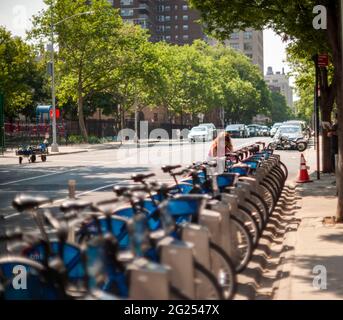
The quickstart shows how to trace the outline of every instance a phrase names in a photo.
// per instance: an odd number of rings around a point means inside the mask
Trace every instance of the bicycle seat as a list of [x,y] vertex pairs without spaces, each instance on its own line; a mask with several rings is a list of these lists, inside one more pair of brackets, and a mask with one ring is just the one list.
[[36,196],[24,194],[20,194],[22,195],[17,195],[13,201],[12,204],[13,207],[20,212],[36,208],[44,204],[50,203],[53,201],[52,200],[46,197],[40,196]]
[[164,166],[161,168],[164,173],[168,173],[176,169],[181,168],[181,165],[168,165]]
[[150,173],[146,174],[133,174],[131,177],[131,179],[135,182],[142,182],[147,179],[155,176],[155,174],[153,173]]
[[70,199],[62,203],[61,207],[60,205],[60,210],[65,213],[76,210],[76,211],[84,209],[90,205],[91,203],[86,201]]

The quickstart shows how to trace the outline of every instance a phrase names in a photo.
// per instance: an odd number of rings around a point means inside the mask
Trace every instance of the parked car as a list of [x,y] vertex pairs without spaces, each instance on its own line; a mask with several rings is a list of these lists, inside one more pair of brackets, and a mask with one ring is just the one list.
[[270,134],[270,128],[269,130],[268,126],[262,126],[261,128],[261,132],[263,136],[269,136]]
[[304,134],[300,126],[299,125],[295,125],[283,124],[278,129],[275,135],[274,136],[274,140],[277,139],[279,139],[281,137],[286,137],[291,140],[295,140],[295,141],[299,139],[305,139]]
[[212,134],[208,128],[209,127],[203,126],[196,126],[191,129],[188,135],[188,139],[190,142],[203,141],[208,141],[212,140]]
[[277,122],[279,123],[274,123],[274,124],[271,129],[270,132],[270,136],[273,137],[274,137],[274,136],[276,133],[278,129],[283,123],[281,123]]
[[251,137],[255,137],[260,135],[260,126],[256,124],[252,124],[247,126],[249,131],[249,133]]
[[230,135],[234,138],[245,138],[250,137],[250,134],[247,126],[243,124],[231,124],[233,125],[228,125],[225,129],[226,132],[230,133]]
[[303,133],[307,138],[310,138],[311,136],[311,130],[308,126],[305,121],[297,120],[292,120],[284,122],[285,125],[295,125],[300,126]]
[[215,139],[217,136],[217,130],[214,124],[212,123],[202,123],[204,124],[199,124],[199,127],[207,127],[209,130],[210,135],[211,133],[212,139]]

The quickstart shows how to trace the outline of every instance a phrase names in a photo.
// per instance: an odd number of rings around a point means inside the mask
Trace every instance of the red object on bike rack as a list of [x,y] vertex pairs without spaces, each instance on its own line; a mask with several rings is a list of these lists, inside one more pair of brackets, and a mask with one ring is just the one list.
[[296,182],[299,183],[304,183],[313,182],[310,178],[308,172],[308,168],[306,165],[306,161],[303,154],[301,154],[300,168],[297,180]]

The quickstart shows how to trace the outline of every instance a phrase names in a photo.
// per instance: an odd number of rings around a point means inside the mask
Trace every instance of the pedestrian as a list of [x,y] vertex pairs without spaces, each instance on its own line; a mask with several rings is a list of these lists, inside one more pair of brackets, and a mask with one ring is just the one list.
[[228,132],[221,132],[217,137],[212,143],[209,152],[208,157],[211,158],[217,158],[224,157],[228,153],[233,152],[233,147],[230,135]]
[[336,168],[336,156],[338,153],[338,127],[337,114],[335,114],[335,117],[334,122],[331,128],[328,132],[327,136],[331,138],[331,150],[330,155],[333,172],[335,172]]

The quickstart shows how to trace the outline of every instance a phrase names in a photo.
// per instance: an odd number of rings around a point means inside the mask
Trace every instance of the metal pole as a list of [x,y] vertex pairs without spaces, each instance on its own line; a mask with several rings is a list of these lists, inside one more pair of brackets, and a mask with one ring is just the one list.
[[317,54],[315,57],[315,97],[314,101],[315,121],[315,126],[316,146],[316,152],[317,172],[317,180],[320,180],[320,143],[319,139],[320,137],[320,129],[319,108],[319,96],[318,92],[319,80],[318,56]]
[[55,73],[54,52],[54,32],[53,17],[51,12],[51,64],[52,68],[51,72],[52,80],[52,89],[51,87],[52,95],[52,107],[53,111],[52,122],[52,131],[53,139],[51,147],[51,152],[59,152],[57,141],[56,126],[56,108],[55,87]]

